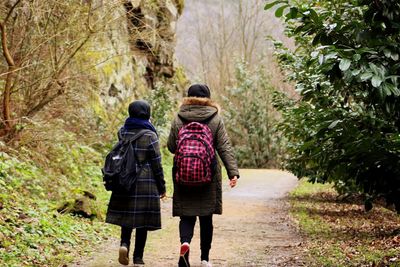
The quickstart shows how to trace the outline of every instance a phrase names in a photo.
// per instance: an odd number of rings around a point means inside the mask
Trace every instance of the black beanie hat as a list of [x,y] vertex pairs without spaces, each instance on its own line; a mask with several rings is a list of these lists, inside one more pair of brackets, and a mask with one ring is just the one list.
[[148,102],[144,100],[139,100],[132,102],[129,106],[128,111],[129,113],[129,117],[134,118],[144,119],[148,120],[150,119],[151,109],[151,108]]
[[208,86],[204,84],[194,84],[189,87],[187,95],[189,96],[187,97],[199,97],[210,98],[211,95],[210,90]]

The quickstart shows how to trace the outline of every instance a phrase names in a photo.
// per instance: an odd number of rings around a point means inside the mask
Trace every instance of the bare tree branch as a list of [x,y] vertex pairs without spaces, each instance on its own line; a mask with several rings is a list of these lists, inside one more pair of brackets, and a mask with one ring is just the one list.
[[4,24],[7,23],[7,22],[9,18],[12,14],[17,5],[21,2],[23,1],[21,0],[17,0],[10,9],[6,17],[3,21]]
[[3,122],[6,131],[11,128],[11,93],[13,85],[12,80],[12,76],[15,69],[15,63],[13,58],[10,53],[8,46],[8,38],[6,28],[6,24],[11,15],[16,7],[22,0],[17,0],[14,4],[10,9],[7,15],[4,20],[0,24],[0,29],[1,33],[2,45],[3,54],[7,62],[8,66],[8,73],[6,77],[6,80],[4,88],[3,97],[3,118],[4,122]]

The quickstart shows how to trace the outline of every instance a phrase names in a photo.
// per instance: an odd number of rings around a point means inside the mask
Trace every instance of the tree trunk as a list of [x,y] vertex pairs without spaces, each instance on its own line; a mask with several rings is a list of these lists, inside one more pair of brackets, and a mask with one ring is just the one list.
[[2,101],[3,107],[3,116],[2,116],[4,127],[7,133],[12,127],[11,114],[11,97],[12,81],[12,77],[15,66],[9,66],[8,71],[8,73],[6,77],[6,81],[4,89],[3,98],[3,103]]
[[5,24],[0,22],[1,37],[2,41],[2,46],[3,54],[7,62],[8,66],[8,72],[6,77],[6,81],[3,92],[3,99],[2,103],[3,105],[3,112],[2,116],[4,128],[6,133],[10,130],[12,126],[11,115],[11,99],[12,79],[13,73],[15,69],[15,64],[13,59],[8,49],[7,42],[7,37],[6,28]]
[[8,43],[6,27],[7,22],[14,10],[17,6],[22,0],[17,0],[12,6],[9,11],[7,15],[3,21],[0,21],[1,43],[4,57],[8,65],[8,72],[6,78],[6,82],[4,88],[2,105],[3,103],[3,112],[2,116],[4,128],[1,135],[6,135],[10,132],[12,128],[11,111],[11,93],[13,85],[13,76],[15,69],[15,63],[13,58],[8,48]]

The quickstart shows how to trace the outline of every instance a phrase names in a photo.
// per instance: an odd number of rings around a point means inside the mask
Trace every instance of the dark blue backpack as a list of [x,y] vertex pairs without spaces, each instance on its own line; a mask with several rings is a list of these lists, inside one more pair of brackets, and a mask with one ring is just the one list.
[[137,140],[146,133],[151,131],[147,130],[142,130],[132,136],[128,137],[124,137],[120,136],[120,140],[119,141],[106,156],[104,167],[102,169],[104,186],[107,191],[124,191],[129,192],[135,183],[137,173],[141,170],[137,170],[137,165],[142,165],[137,163],[137,157],[135,153],[134,144],[136,140]]

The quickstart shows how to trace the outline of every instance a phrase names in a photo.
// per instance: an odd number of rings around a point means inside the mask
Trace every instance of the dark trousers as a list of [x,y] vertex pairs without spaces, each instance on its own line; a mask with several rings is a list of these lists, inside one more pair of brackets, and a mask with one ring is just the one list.
[[[148,232],[146,228],[138,228],[136,229],[135,240],[135,247],[133,257],[136,258],[141,258],[142,260],[147,237],[147,232]],[[131,237],[133,229],[134,228],[125,227],[121,227],[121,245],[125,244],[128,248],[129,251]]]
[[[200,240],[201,256],[201,260],[209,261],[209,252],[211,248],[212,239],[213,235],[213,230],[212,215],[207,216],[199,216],[200,226]],[[196,222],[196,216],[181,216],[180,219],[179,229],[180,233],[180,238],[181,244],[185,242],[190,243],[192,239],[194,231],[194,227]]]

